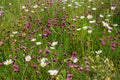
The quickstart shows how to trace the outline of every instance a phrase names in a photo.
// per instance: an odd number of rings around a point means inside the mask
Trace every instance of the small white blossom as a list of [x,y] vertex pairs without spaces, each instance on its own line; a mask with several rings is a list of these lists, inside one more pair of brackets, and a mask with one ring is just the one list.
[[34,13],[36,12],[32,10],[32,11],[29,12]]
[[30,40],[33,41],[33,42],[37,40],[34,38]]
[[12,5],[12,3],[9,3],[9,5]]
[[109,14],[106,16],[110,17],[112,15]]
[[102,14],[98,15],[102,18],[104,17]]
[[99,50],[94,52],[97,54],[103,53],[102,52],[102,50]]
[[91,6],[86,6],[89,8],[91,8]]
[[41,9],[42,13],[44,10],[45,9]]
[[58,41],[54,42],[52,42],[51,46],[56,46],[58,43]]
[[38,36],[43,36],[40,34],[38,34]]
[[34,8],[38,8],[38,5],[37,4],[32,7]]
[[113,31],[109,30],[107,31],[110,33]]
[[84,19],[86,17],[84,16],[80,16],[81,19]]
[[98,9],[94,8],[92,8],[93,11],[94,9],[94,11]]
[[43,43],[39,42],[36,42],[36,45],[41,45]]
[[26,5],[25,7],[23,4],[22,9],[26,9]]
[[91,34],[92,32],[92,30],[88,30],[88,33]]
[[13,63],[12,59],[8,59],[10,60],[6,60],[4,63],[4,65],[8,65]]
[[55,49],[55,47],[50,47],[50,49]]
[[115,10],[116,8],[116,6],[111,6],[111,10]]
[[109,24],[103,21],[102,20],[103,26],[108,27],[109,25]]
[[45,58],[42,58],[40,62],[42,63],[47,61],[49,59]]
[[29,55],[28,54],[25,58],[25,59],[28,63],[31,59],[31,56]]
[[54,76],[58,74],[59,71],[57,70],[49,70],[47,71],[51,74],[50,75]]
[[79,31],[82,30],[80,29],[82,28],[79,28],[75,30]]
[[91,20],[93,21],[89,21],[89,23],[95,23],[97,21],[95,20]]
[[84,26],[83,28],[84,30],[88,29],[88,26]]
[[45,67],[47,64],[45,62],[41,62],[40,65],[41,67]]
[[104,4],[104,2],[101,2],[101,4]]
[[114,27],[118,26],[118,24],[113,24]]
[[17,34],[19,32],[15,31],[14,30],[13,34]]
[[71,5],[73,4],[68,4],[69,7],[73,6]]
[[92,19],[94,17],[92,15],[88,15],[87,17],[88,19]]

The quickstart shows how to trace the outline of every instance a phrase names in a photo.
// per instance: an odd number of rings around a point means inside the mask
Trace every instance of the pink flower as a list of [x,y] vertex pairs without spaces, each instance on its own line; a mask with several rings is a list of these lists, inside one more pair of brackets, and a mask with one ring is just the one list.
[[40,50],[39,49],[39,53],[42,53],[44,51]]
[[24,23],[27,28],[30,28],[31,26],[32,25],[28,22],[26,22]]
[[4,64],[0,62],[0,66],[2,66]]
[[68,75],[67,73],[67,77],[71,78],[72,76],[73,78],[73,74],[69,73]]
[[66,78],[66,80],[72,80],[70,78]]
[[3,41],[0,41],[0,46],[3,45]]

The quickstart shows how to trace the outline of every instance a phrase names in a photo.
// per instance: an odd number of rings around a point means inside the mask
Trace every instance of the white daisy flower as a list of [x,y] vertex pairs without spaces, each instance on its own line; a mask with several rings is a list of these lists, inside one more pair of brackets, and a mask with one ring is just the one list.
[[47,61],[49,59],[45,58],[42,58],[40,62],[42,63]]
[[91,8],[91,6],[86,6],[89,8]]
[[109,25],[109,24],[103,21],[102,20],[103,26],[108,27]]
[[38,5],[37,4],[32,7],[34,8],[38,8]]
[[47,64],[45,62],[41,62],[40,65],[41,67],[45,67]]
[[111,10],[115,10],[116,8],[116,6],[111,6]]
[[51,46],[56,46],[58,43],[58,41],[54,42],[52,42]]
[[55,49],[55,47],[50,47],[50,49]]
[[92,8],[93,11],[94,9],[94,11],[98,9],[94,8]]
[[33,41],[33,42],[37,40],[34,38],[30,40]]
[[95,23],[97,21],[95,20],[91,20],[93,21],[89,21],[89,23]]
[[80,16],[81,19],[84,19],[86,17],[84,16]]
[[102,50],[99,50],[94,52],[97,54],[103,53],[102,52]]
[[15,31],[11,33],[16,34],[19,32]]
[[113,24],[114,27],[118,26],[118,24]]
[[83,28],[84,30],[88,29],[88,26],[84,26]]
[[36,12],[32,10],[32,11],[29,12],[34,13]]
[[4,65],[8,65],[13,63],[12,59],[8,59],[10,60],[6,60],[4,63]]
[[26,5],[25,7],[23,4],[22,9],[26,9]]
[[106,16],[111,17],[111,15],[109,14]]
[[73,6],[71,5],[73,4],[68,4],[69,7]]
[[92,19],[94,17],[92,15],[88,15],[87,17],[88,19]]
[[79,31],[82,30],[80,29],[82,28],[79,28],[75,30]]
[[36,45],[41,45],[43,43],[39,42],[36,42]]
[[54,76],[58,74],[59,71],[57,70],[49,70],[47,71],[51,74],[50,75]]
[[98,15],[102,18],[104,17],[102,14]]
[[104,4],[104,2],[101,2],[101,4]]
[[25,58],[25,59],[28,63],[31,59],[31,56],[29,55],[28,54]]
[[88,30],[88,33],[91,34],[92,32],[92,30]]

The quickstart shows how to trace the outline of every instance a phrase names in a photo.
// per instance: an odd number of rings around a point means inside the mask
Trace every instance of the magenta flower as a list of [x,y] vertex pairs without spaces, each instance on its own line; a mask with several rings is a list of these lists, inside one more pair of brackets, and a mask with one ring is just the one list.
[[44,51],[40,50],[39,49],[39,53],[42,53]]
[[32,25],[28,22],[25,22],[24,25],[28,28],[32,27],[30,26]]
[[72,80],[70,78],[66,78],[66,80]]
[[4,64],[0,62],[0,66],[2,66]]
[[67,77],[71,78],[72,76],[73,78],[73,74],[69,73],[68,75],[67,73]]

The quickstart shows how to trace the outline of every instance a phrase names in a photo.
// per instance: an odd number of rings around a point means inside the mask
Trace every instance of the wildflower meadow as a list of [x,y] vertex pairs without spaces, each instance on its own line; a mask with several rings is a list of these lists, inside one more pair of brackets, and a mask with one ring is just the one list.
[[120,0],[0,0],[0,80],[120,80]]

